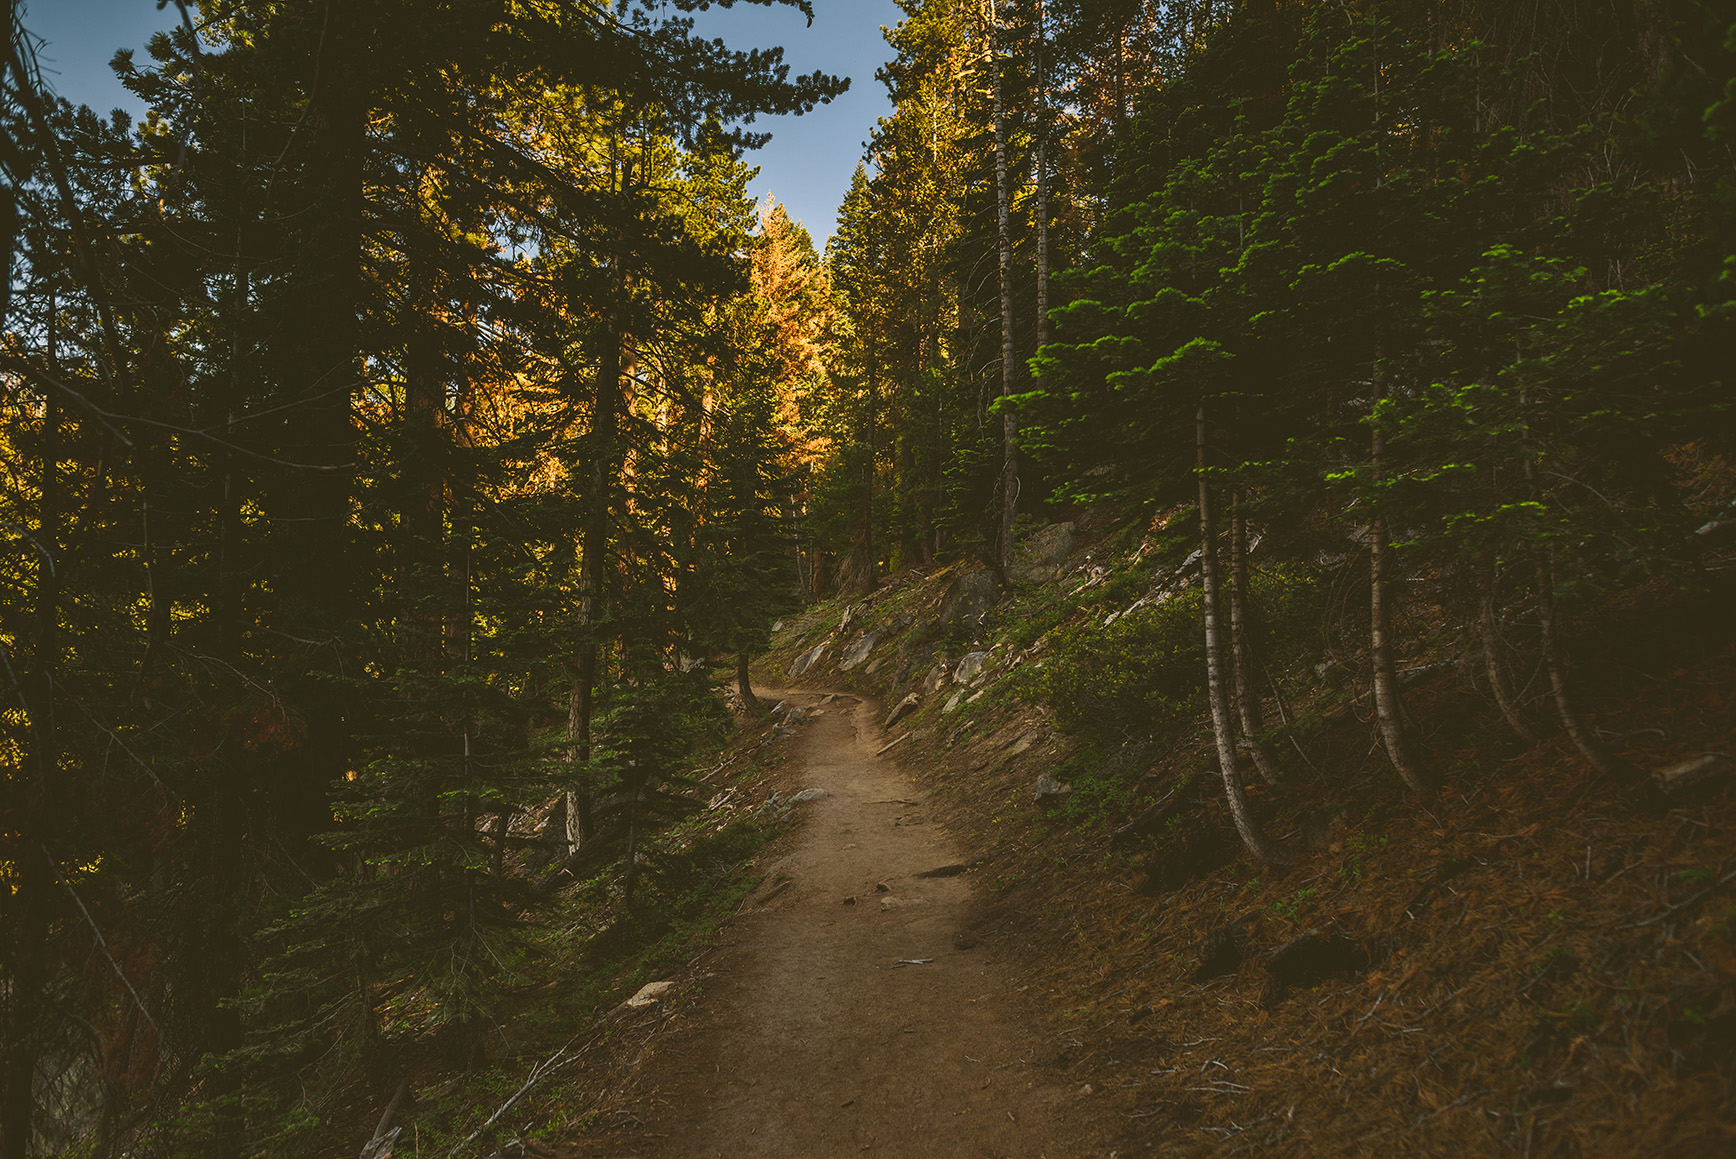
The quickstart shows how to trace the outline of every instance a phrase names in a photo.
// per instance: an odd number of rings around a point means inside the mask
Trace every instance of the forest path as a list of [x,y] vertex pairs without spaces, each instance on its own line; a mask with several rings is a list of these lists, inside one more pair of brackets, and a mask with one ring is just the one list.
[[785,791],[819,787],[827,796],[804,805],[805,818],[704,967],[704,993],[674,1023],[643,1064],[634,1111],[643,1125],[634,1154],[661,1159],[803,1159],[870,1154],[912,1159],[1058,1159],[1108,1153],[1090,1144],[1089,1098],[1035,1061],[1054,1046],[1045,1043],[1008,966],[971,938],[975,907],[970,876],[919,876],[964,860],[964,852],[932,820],[924,796],[890,761],[875,755],[883,743],[876,704],[856,697],[787,693],[789,703],[819,710],[793,737],[800,781]]

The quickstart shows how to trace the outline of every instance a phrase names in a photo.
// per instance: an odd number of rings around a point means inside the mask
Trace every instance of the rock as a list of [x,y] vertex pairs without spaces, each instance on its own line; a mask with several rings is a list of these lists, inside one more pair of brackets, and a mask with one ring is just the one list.
[[1008,577],[1013,586],[1019,588],[1028,588],[1050,583],[1059,577],[1061,570],[1058,566],[1050,564],[1014,563],[1008,569]]
[[1283,991],[1292,986],[1311,986],[1339,974],[1359,971],[1368,965],[1368,955],[1355,941],[1341,935],[1322,935],[1311,931],[1279,948],[1267,961],[1267,968],[1272,978],[1275,997],[1282,997]]
[[829,641],[819,645],[797,657],[790,665],[787,671],[788,677],[800,677],[811,669],[822,659],[829,647]]
[[954,693],[952,697],[947,701],[942,710],[942,714],[949,714],[955,711],[960,705],[964,696],[964,691],[961,690]]
[[1014,740],[1007,748],[1009,757],[1015,757],[1027,751],[1034,745],[1037,735],[1034,731],[1027,731]]
[[790,804],[803,803],[824,798],[827,794],[826,790],[818,788],[811,788],[799,792],[789,799]]
[[810,715],[809,709],[801,707],[791,707],[784,715],[784,725],[793,726],[803,723]]
[[1036,570],[1045,570],[1052,576],[1059,567],[1064,564],[1073,550],[1075,525],[1069,521],[1047,525],[1032,533],[1018,547],[1018,562]]
[[1044,774],[1039,777],[1035,795],[1035,803],[1042,809],[1061,803],[1073,792],[1072,785],[1058,782],[1054,777],[1048,774]]
[[906,716],[915,711],[920,703],[920,695],[912,692],[897,704],[888,716],[885,722],[885,727],[890,727]]
[[772,634],[780,633],[786,625],[785,621],[779,620],[772,626],[771,630]]
[[[1096,504],[1088,507],[1078,515],[1075,524],[1076,530],[1082,533],[1089,533],[1109,528],[1115,525],[1119,518],[1119,513],[1115,507],[1109,504]],[[1107,470],[1093,469],[1093,473],[1108,474]]]
[[944,685],[951,672],[950,666],[944,659],[929,672],[923,683],[924,692],[933,693]]
[[943,630],[957,623],[972,629],[979,628],[990,609],[1000,600],[999,586],[993,573],[985,569],[958,577],[948,588],[942,599],[937,615],[937,624]]
[[643,1008],[657,1004],[664,994],[674,987],[675,983],[671,981],[647,983],[634,995],[625,1002],[627,1006],[633,1008]]
[[1720,754],[1706,754],[1701,756],[1657,770],[1655,776],[1662,789],[1671,796],[1678,796],[1707,783],[1727,777],[1736,767],[1730,759]]
[[989,653],[985,651],[974,651],[964,655],[953,670],[952,677],[955,684],[972,685],[980,680],[984,672],[985,666],[989,658]]
[[1199,964],[1193,975],[1193,980],[1197,982],[1236,973],[1246,956],[1245,938],[1241,921],[1215,929],[1207,936],[1201,947]]
[[846,649],[839,662],[840,669],[847,671],[861,664],[881,638],[882,633],[876,630],[864,633]]

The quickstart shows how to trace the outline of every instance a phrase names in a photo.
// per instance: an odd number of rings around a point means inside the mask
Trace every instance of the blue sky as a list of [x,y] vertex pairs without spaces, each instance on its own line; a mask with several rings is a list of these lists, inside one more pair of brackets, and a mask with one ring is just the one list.
[[[818,70],[852,77],[851,89],[844,96],[806,116],[765,119],[752,127],[774,133],[772,142],[750,158],[763,170],[752,191],[761,198],[769,192],[787,205],[792,216],[805,223],[820,247],[832,230],[836,212],[875,120],[891,111],[884,89],[874,78],[874,70],[891,55],[878,29],[896,22],[900,14],[893,0],[815,0],[816,19],[811,29],[797,10],[747,5],[697,14],[701,34],[720,37],[735,48],[783,46],[794,75]],[[176,17],[173,5],[159,13],[155,0],[25,0],[25,25],[48,42],[40,52],[45,76],[60,95],[104,112],[118,106],[138,115],[143,111],[114,78],[107,65],[117,48],[132,47],[143,57],[143,44],[153,31],[166,27]]]

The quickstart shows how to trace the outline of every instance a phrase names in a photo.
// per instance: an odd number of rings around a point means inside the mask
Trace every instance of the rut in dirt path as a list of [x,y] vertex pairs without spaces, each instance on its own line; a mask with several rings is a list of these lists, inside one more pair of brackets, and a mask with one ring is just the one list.
[[871,702],[796,693],[789,703],[820,709],[796,734],[800,788],[823,788],[826,796],[807,805],[804,819],[710,962],[704,993],[647,1061],[637,1113],[645,1127],[635,1153],[667,1159],[802,1159],[869,1154],[927,1159],[959,1156],[1040,1159],[1105,1154],[1088,1144],[1089,1097],[1056,1082],[1036,1063],[1046,1049],[1006,965],[972,939],[973,890],[970,875],[920,876],[963,861],[964,852],[931,821],[925,799],[889,760],[874,756],[882,741]]

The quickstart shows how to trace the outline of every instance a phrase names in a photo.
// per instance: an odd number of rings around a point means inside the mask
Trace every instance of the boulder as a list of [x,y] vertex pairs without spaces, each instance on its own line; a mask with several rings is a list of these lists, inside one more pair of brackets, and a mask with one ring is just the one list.
[[1064,563],[1073,551],[1075,526],[1071,521],[1047,525],[1032,533],[1019,547],[1020,562],[1054,567]]
[[956,691],[943,707],[942,711],[943,715],[952,713],[959,707],[963,700],[964,694],[963,690]]
[[943,597],[937,615],[938,626],[943,630],[954,625],[961,625],[972,630],[977,629],[1000,598],[999,586],[993,573],[985,569],[963,575],[954,580]]
[[864,633],[845,650],[839,662],[840,669],[847,671],[861,664],[880,640],[882,633],[877,630]]
[[1073,791],[1072,785],[1059,782],[1048,773],[1039,777],[1035,795],[1035,802],[1039,808],[1048,808],[1061,803],[1067,799]]
[[1008,568],[1008,578],[1013,586],[1019,588],[1028,588],[1040,586],[1051,582],[1058,578],[1061,573],[1060,566],[1049,564],[1015,563]]
[[1199,964],[1193,975],[1193,980],[1197,982],[1236,973],[1246,956],[1246,945],[1242,922],[1236,922],[1218,928],[1209,933],[1201,947]]
[[797,657],[789,666],[787,673],[791,678],[800,677],[811,669],[823,658],[829,647],[829,642],[821,644]]
[[1290,986],[1312,986],[1338,974],[1360,971],[1368,966],[1368,956],[1361,946],[1344,935],[1323,935],[1312,931],[1297,938],[1275,951],[1267,961],[1267,968],[1272,978],[1274,998],[1280,998]]
[[791,804],[803,803],[824,798],[827,794],[826,790],[818,788],[811,788],[799,792],[789,799]]
[[671,981],[651,982],[644,986],[625,1002],[627,1006],[633,1008],[642,1008],[654,1005],[676,984]]
[[985,651],[974,651],[964,655],[953,670],[952,677],[955,684],[972,685],[980,681],[990,654]]
[[924,692],[932,693],[939,690],[946,682],[952,670],[944,659],[929,672],[923,683]]
[[896,705],[886,719],[885,726],[890,727],[917,709],[920,703],[919,694],[911,693]]

